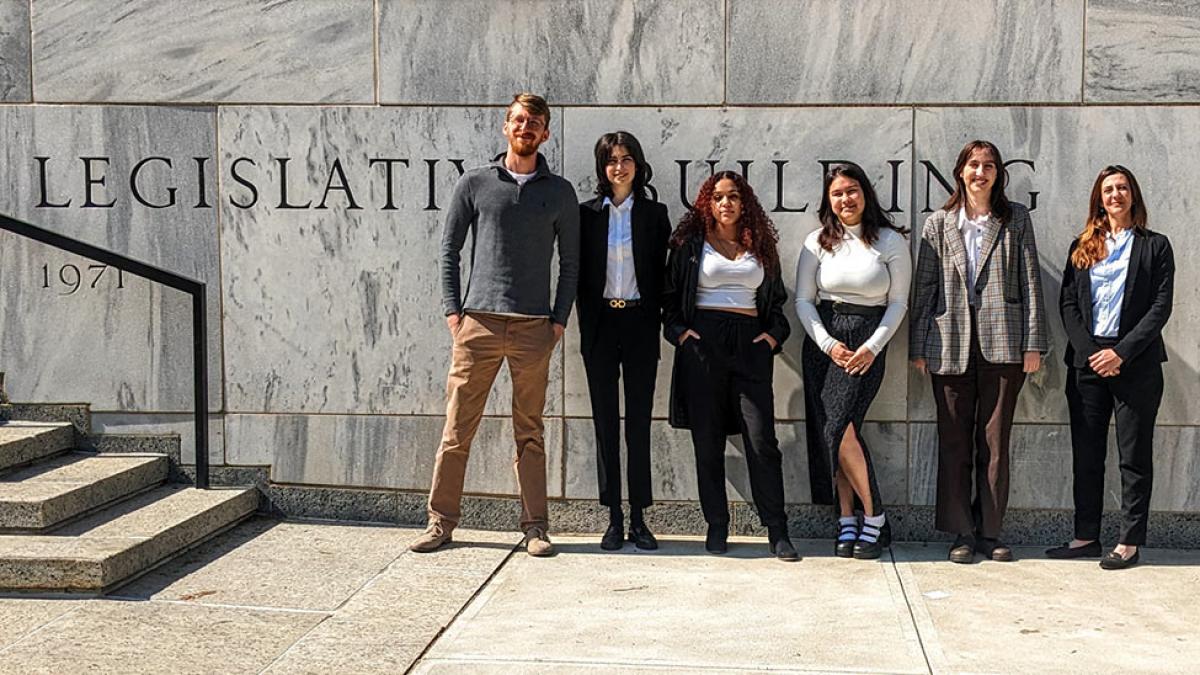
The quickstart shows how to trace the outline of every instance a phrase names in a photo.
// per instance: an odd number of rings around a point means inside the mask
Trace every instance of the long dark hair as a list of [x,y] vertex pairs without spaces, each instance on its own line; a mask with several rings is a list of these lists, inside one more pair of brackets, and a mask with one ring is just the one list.
[[624,146],[635,162],[636,168],[631,194],[636,198],[644,198],[648,196],[646,186],[652,178],[653,173],[652,168],[646,160],[640,143],[632,133],[625,131],[617,131],[604,134],[597,140],[594,150],[597,185],[595,189],[596,194],[612,198],[613,194],[612,186],[606,175],[606,166],[616,146]]
[[1108,255],[1106,239],[1112,228],[1103,205],[1102,184],[1110,176],[1119,174],[1124,176],[1128,182],[1132,199],[1130,209],[1132,224],[1135,232],[1144,231],[1147,226],[1148,215],[1139,185],[1131,170],[1121,165],[1110,165],[1101,170],[1094,183],[1090,196],[1088,217],[1075,249],[1071,255],[1071,262],[1078,269],[1090,268]]
[[973,140],[964,145],[957,158],[954,170],[955,190],[941,209],[950,212],[963,206],[966,202],[966,187],[962,176],[962,172],[972,153],[978,150],[988,150],[997,166],[997,177],[990,194],[990,211],[1002,223],[1007,223],[1011,216],[1011,208],[1004,190],[1008,182],[1008,175],[1000,151],[993,143],[983,140]]
[[845,229],[833,210],[829,194],[831,183],[840,176],[857,182],[861,188],[864,199],[864,206],[861,224],[863,228],[862,240],[868,245],[873,245],[878,239],[881,228],[887,227],[905,235],[909,230],[895,224],[891,215],[882,209],[874,188],[862,168],[854,162],[832,164],[825,174],[823,191],[818,214],[822,227],[817,240],[822,249],[831,252],[843,240]]
[[779,265],[777,246],[779,237],[775,226],[762,207],[754,191],[741,175],[731,171],[721,171],[715,173],[702,184],[691,207],[681,219],[672,236],[671,245],[677,248],[695,236],[702,237],[715,228],[716,224],[712,211],[713,193],[717,183],[726,179],[732,181],[741,195],[742,211],[738,223],[740,244],[755,256],[769,277]]

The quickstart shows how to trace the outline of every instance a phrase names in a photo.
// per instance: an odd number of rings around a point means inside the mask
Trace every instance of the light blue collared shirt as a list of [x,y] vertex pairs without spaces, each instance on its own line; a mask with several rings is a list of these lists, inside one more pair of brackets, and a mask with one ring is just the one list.
[[1102,337],[1118,337],[1121,311],[1132,245],[1133,233],[1132,229],[1126,229],[1115,235],[1109,235],[1106,239],[1107,257],[1092,267],[1090,271],[1090,284],[1092,299],[1092,335]]

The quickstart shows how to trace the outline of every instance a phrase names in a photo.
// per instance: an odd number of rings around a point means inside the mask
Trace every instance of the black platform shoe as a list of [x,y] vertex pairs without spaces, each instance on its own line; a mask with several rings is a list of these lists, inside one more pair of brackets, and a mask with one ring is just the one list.
[[[886,521],[880,529],[864,522],[857,541],[853,543],[852,554],[855,559],[869,560],[881,557],[883,549],[890,545],[890,528]],[[864,535],[871,537],[875,540],[871,541],[863,538]]]
[[719,525],[713,524],[708,525],[705,543],[705,548],[707,552],[714,554],[725,554],[728,550],[727,540],[728,534],[728,524],[723,524]]

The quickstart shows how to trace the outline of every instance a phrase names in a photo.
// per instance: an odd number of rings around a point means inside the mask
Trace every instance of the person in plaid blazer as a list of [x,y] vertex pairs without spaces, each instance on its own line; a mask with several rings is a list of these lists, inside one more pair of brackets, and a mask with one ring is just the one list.
[[[1036,372],[1049,346],[1034,229],[1026,206],[1008,201],[1004,191],[1007,179],[1001,154],[993,143],[978,140],[969,142],[959,154],[954,170],[955,190],[945,205],[927,219],[922,230],[910,314],[910,357],[918,371],[930,373],[936,406],[939,444],[936,527],[957,536],[948,556],[955,562],[972,563],[976,550],[996,561],[1012,560],[1011,549],[999,540],[1008,495],[1009,473],[1009,439],[1017,398],[1027,373]],[[972,502],[972,471],[977,492]]]

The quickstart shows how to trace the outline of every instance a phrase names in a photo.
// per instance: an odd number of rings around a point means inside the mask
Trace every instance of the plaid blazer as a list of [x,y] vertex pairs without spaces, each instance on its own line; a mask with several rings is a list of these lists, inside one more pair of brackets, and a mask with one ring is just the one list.
[[[978,336],[983,357],[991,363],[1021,363],[1024,351],[1049,352],[1049,344],[1035,236],[1027,207],[1011,202],[1012,216],[1007,224],[990,215],[981,243],[976,280]],[[970,343],[970,313],[967,283],[967,255],[957,221],[958,213],[938,210],[927,219],[922,230],[910,314],[910,359],[925,358],[930,373],[942,375],[963,374],[968,366]]]

